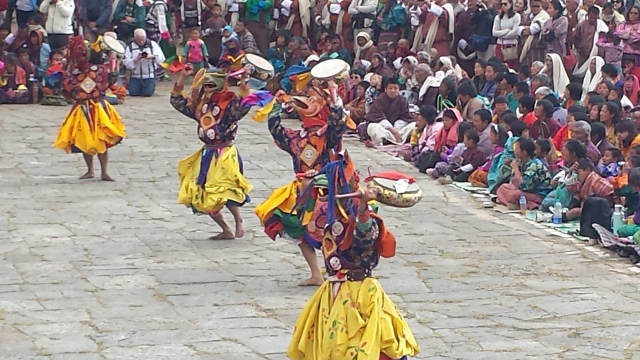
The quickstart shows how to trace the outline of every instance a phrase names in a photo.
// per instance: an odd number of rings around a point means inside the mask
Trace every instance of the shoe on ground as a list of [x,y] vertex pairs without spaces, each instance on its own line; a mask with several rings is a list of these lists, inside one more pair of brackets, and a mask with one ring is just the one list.
[[453,181],[451,177],[449,176],[445,176],[443,177],[439,177],[437,181],[442,185],[448,185],[453,183]]
[[549,223],[552,221],[552,217],[554,217],[550,214],[544,213],[536,213],[536,222],[541,223]]

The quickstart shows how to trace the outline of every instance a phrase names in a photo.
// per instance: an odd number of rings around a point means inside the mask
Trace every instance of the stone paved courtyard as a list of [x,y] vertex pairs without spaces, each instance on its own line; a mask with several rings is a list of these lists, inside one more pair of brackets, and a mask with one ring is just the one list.
[[[117,183],[76,180],[85,170],[80,155],[65,155],[51,146],[67,107],[1,106],[0,116],[0,359],[77,360],[110,359],[212,359],[231,360],[286,359],[285,353],[296,316],[314,290],[295,286],[306,274],[306,266],[296,247],[285,241],[272,242],[263,234],[252,208],[274,189],[292,178],[291,158],[273,145],[266,124],[243,120],[237,143],[245,162],[245,172],[254,186],[253,203],[243,209],[248,235],[234,241],[214,242],[206,239],[219,230],[209,218],[193,216],[189,209],[176,204],[176,163],[199,147],[194,123],[173,110],[168,103],[168,84],[163,84],[151,99],[131,99],[117,107],[128,128],[128,138],[111,152],[111,173]],[[419,175],[426,198],[412,209],[382,208],[382,214],[398,238],[398,256],[383,260],[376,273],[388,293],[406,316],[423,350],[417,359],[640,359],[640,282],[630,263],[510,217],[478,208],[472,197],[455,188],[439,186]],[[395,169],[418,175],[399,161],[365,148],[353,140],[347,140],[347,146],[362,171],[371,165],[372,171]]]

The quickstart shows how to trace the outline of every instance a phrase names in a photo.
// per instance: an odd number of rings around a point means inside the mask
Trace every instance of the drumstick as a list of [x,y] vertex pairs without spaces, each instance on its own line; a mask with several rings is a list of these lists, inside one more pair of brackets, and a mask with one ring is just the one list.
[[341,194],[335,195],[336,200],[337,199],[342,199],[355,198],[359,198],[362,196],[362,192],[360,191],[356,191],[356,192],[344,194]]

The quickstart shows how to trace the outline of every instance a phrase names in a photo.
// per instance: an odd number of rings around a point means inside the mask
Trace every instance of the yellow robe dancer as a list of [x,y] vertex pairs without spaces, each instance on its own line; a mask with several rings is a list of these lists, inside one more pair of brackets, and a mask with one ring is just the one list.
[[[241,81],[238,95],[227,88],[226,74],[218,68],[202,69],[194,76],[193,84],[188,96],[182,95],[185,78],[191,74],[191,69],[185,68],[181,74],[172,91],[170,101],[173,107],[184,115],[196,121],[198,137],[205,146],[181,161],[178,166],[178,173],[180,177],[180,187],[178,197],[178,203],[188,206],[196,213],[209,214],[222,229],[222,233],[210,238],[216,240],[242,237],[244,233],[239,207],[250,200],[248,194],[253,188],[244,176],[243,162],[237,148],[233,144],[238,128],[238,122],[250,111],[250,105],[243,102],[243,97],[249,94],[246,78],[250,73],[249,69]],[[225,222],[220,211],[223,207],[227,207],[233,215],[236,223],[235,233]]]
[[[62,86],[67,96],[73,99],[75,103],[65,119],[54,143],[54,147],[61,149],[68,153],[83,153],[89,171],[80,179],[93,178],[93,156],[98,154],[102,167],[102,180],[113,180],[106,172],[108,158],[107,150],[121,142],[126,135],[125,128],[117,111],[104,99],[104,95],[116,78],[111,72],[110,65],[100,64],[91,64],[88,59],[88,48],[80,35],[70,39],[69,46],[69,70],[63,77]],[[101,59],[100,55],[92,58]]]
[[[293,336],[287,352],[289,358],[295,360],[328,360],[332,359],[377,360],[404,360],[419,353],[420,349],[405,320],[376,279],[372,278],[372,272],[377,266],[381,257],[389,258],[395,255],[395,238],[386,228],[382,220],[367,203],[377,198],[378,190],[374,188],[358,189],[357,182],[347,175],[349,171],[338,169],[333,162],[327,166],[326,174],[317,176],[312,187],[318,190],[322,187],[327,191],[312,191],[312,198],[304,208],[312,208],[311,222],[308,226],[321,221],[326,224],[321,231],[312,233],[321,243],[328,278],[311,298],[296,321]],[[330,193],[349,197],[338,199],[325,195]]]

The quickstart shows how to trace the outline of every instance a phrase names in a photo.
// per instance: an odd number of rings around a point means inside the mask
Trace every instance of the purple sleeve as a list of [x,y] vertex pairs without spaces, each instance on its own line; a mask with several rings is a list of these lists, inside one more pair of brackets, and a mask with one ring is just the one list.
[[634,222],[636,225],[640,225],[640,202],[639,202],[635,212],[634,215],[634,219],[633,217]]

